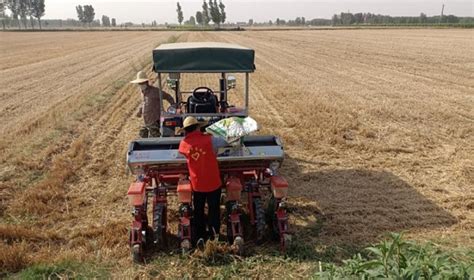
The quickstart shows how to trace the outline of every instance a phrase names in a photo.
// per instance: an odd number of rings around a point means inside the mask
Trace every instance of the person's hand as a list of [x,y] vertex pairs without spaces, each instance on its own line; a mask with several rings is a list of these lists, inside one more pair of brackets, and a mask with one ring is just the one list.
[[177,110],[177,105],[174,103],[172,103],[167,109],[166,111],[171,114],[176,114]]

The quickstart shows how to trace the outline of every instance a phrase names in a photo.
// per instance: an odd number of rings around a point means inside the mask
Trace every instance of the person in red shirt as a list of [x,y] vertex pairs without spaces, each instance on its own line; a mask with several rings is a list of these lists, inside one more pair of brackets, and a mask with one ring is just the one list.
[[205,204],[207,201],[208,207],[208,219],[209,233],[211,238],[218,237],[220,229],[220,205],[221,189],[222,183],[217,158],[217,148],[227,146],[225,140],[201,132],[202,123],[199,123],[196,118],[189,116],[183,121],[183,129],[185,132],[185,137],[181,140],[178,151],[186,157],[189,174],[193,191],[194,216],[196,224],[196,236],[198,239],[198,246],[208,237],[206,233],[206,223],[204,213]]

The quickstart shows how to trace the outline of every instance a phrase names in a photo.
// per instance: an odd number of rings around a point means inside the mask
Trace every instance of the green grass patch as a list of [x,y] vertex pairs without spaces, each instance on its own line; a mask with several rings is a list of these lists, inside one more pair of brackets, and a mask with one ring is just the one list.
[[110,275],[107,269],[103,267],[99,267],[93,264],[89,263],[82,263],[74,261],[64,261],[59,263],[51,265],[45,264],[41,264],[32,266],[25,269],[21,271],[17,274],[11,276],[11,279],[95,279],[101,279],[110,278]]
[[320,266],[321,270],[315,273],[314,278],[317,279],[456,279],[465,280],[472,279],[474,272],[474,253],[472,250],[458,251],[452,251],[448,252],[441,250],[439,246],[432,243],[420,244],[410,241],[404,240],[402,234],[391,233],[389,239],[381,242],[375,245],[364,249],[365,256],[360,253],[355,254],[351,259],[344,260],[342,265],[338,266],[332,263],[327,263]]

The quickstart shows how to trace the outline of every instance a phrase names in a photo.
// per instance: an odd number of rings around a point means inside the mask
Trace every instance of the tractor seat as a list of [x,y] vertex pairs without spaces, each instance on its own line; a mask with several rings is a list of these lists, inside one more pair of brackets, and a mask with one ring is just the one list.
[[[206,88],[197,88],[193,93],[193,95],[189,96],[187,100],[187,113],[217,113],[217,106],[218,102],[217,98],[214,93]],[[202,89],[206,89],[203,92]]]

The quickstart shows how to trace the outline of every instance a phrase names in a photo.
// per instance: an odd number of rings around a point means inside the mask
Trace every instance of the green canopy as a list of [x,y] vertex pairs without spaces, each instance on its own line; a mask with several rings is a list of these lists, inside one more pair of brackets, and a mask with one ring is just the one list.
[[187,72],[191,73],[200,72],[217,72],[215,73],[228,72],[234,73],[243,72],[252,72],[255,70],[254,59],[254,50],[233,44],[208,42],[202,42],[200,43],[181,43],[163,44],[153,50],[154,71],[158,73],[168,73],[179,72],[183,73]]

